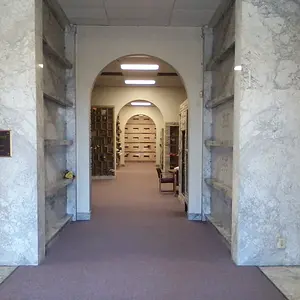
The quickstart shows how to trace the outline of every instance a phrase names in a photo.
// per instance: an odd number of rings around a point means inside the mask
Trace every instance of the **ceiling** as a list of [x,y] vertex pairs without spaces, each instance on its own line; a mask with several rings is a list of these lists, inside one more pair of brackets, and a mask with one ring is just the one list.
[[208,24],[221,0],[58,0],[67,15],[72,23],[80,25],[124,26],[179,26],[196,27]]
[[[163,61],[159,59],[144,55],[136,55],[132,56],[128,56],[114,61],[104,68],[97,78],[95,84],[96,86],[107,87],[123,87],[127,86],[124,82],[125,79],[153,79],[157,82],[153,87],[183,87],[181,79],[177,74],[174,68]],[[159,71],[126,71],[122,70],[120,66],[122,63],[137,64],[159,64]]]

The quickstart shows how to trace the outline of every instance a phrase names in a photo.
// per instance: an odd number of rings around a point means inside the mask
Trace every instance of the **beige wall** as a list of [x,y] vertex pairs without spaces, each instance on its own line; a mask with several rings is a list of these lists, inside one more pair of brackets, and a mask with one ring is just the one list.
[[[115,110],[115,119],[119,113],[120,115],[120,123],[122,132],[121,137],[122,146],[124,150],[124,128],[129,118],[137,114],[144,114],[152,118],[156,125],[157,129],[157,140],[156,144],[157,148],[156,159],[158,165],[160,160],[159,142],[161,129],[164,127],[164,122],[178,122],[179,118],[179,107],[182,102],[186,100],[186,93],[184,88],[139,87],[95,87],[92,94],[92,105],[105,105],[114,106]],[[156,105],[151,107],[136,107],[124,106],[134,100],[146,100]],[[121,157],[121,164],[125,163],[123,154]]]
[[184,88],[170,88],[148,87],[95,87],[92,94],[92,105],[113,105],[115,108],[115,116],[117,116],[122,107],[132,101],[137,100],[145,100],[150,102],[154,104],[160,111],[164,118],[164,122],[171,122],[178,121],[179,115],[179,107],[182,102],[186,100],[186,94]]
[[137,115],[142,114],[146,115],[152,119],[156,126],[156,164],[159,164],[160,158],[160,137],[161,129],[162,129],[164,125],[164,121],[163,116],[158,108],[154,106],[150,107],[138,107],[124,106],[120,111],[119,115],[120,119],[120,124],[122,132],[120,137],[121,137],[122,148],[121,163],[122,164],[126,163],[125,162],[125,155],[124,157],[125,151],[125,126],[129,119],[134,116]]

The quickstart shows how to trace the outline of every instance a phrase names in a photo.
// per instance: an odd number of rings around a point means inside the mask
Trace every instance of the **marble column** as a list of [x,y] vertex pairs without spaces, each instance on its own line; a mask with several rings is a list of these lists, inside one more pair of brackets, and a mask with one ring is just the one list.
[[[65,54],[69,61],[73,64],[73,68],[66,71],[66,96],[67,100],[73,103],[73,107],[68,108],[66,111],[66,129],[67,139],[73,141],[73,144],[67,148],[67,169],[73,171],[76,175],[76,110],[75,112],[76,106],[76,32],[77,28],[75,24],[70,26],[67,26],[65,36]],[[67,191],[67,214],[72,215],[72,219],[74,222],[77,218],[77,206],[76,208],[77,200],[77,184],[76,179],[72,184],[68,186]]]
[[[204,141],[212,138],[212,113],[211,109],[207,109],[204,104],[211,100],[212,78],[212,72],[204,69],[204,76],[203,95],[204,99],[203,110],[203,155],[202,184],[203,188],[202,190],[203,220],[207,220],[205,216],[211,214],[211,190],[209,186],[205,182],[205,178],[211,178],[212,170],[211,166],[212,160],[211,152],[209,148],[205,147]],[[203,28],[204,50],[203,52],[204,66],[209,62],[212,56],[213,40],[213,29],[208,27]]]
[[235,64],[242,66],[242,71],[236,71],[235,78],[234,162],[233,198],[232,254],[237,265],[300,265],[300,259],[300,151],[300,6],[299,1],[291,0],[238,0],[236,6],[236,53]]
[[43,137],[44,133],[42,79],[42,65],[43,61],[42,48],[42,0],[2,0],[0,4],[0,104],[0,129],[11,130],[12,136],[12,157],[0,157],[0,265],[36,265],[43,259],[45,251],[45,200],[44,177],[44,142]]

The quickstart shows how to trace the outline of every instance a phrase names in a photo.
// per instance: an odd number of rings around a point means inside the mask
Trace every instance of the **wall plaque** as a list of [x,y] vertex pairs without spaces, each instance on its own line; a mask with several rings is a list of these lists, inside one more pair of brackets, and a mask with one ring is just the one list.
[[0,130],[0,157],[11,157],[12,155],[11,150],[12,152],[11,141],[11,131],[9,130]]

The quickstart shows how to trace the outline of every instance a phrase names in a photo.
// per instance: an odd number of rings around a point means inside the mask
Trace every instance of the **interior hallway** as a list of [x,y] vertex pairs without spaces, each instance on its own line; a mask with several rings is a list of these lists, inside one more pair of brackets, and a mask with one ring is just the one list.
[[49,251],[45,261],[40,267],[21,267],[0,286],[0,300],[7,300],[51,300],[81,300],[85,299],[118,300],[148,299],[167,300],[199,300],[203,299],[212,300],[281,300],[285,298],[256,267],[236,267],[231,260],[229,251],[211,225],[187,221],[182,205],[171,195],[159,195],[154,164],[133,164],[119,170],[117,180],[97,181],[93,182],[93,209],[91,222],[79,222],[69,225],[61,234]]

